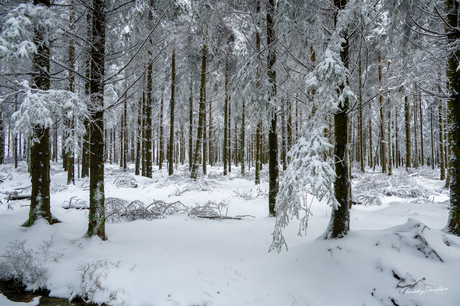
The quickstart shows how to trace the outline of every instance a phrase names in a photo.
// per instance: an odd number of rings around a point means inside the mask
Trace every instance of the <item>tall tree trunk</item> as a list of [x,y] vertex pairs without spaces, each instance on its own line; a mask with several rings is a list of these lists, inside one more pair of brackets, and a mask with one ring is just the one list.
[[103,101],[104,93],[105,55],[105,0],[93,0],[92,21],[91,60],[91,71],[90,94],[93,107],[91,118],[92,129],[90,147],[91,156],[90,165],[90,200],[89,221],[87,235],[89,237],[96,235],[103,240],[106,240],[105,225],[105,203],[104,180],[104,139],[103,134],[104,128],[103,111],[104,105]]
[[162,167],[164,159],[164,137],[163,120],[164,106],[164,102],[163,95],[160,102],[159,125],[159,151],[158,156],[159,160],[158,162],[159,166],[159,170],[162,170]]
[[192,78],[193,74],[191,68],[190,83],[190,87],[189,108],[189,169],[191,172],[193,161],[193,83]]
[[[209,164],[210,166],[214,166],[214,156],[213,132],[212,113],[212,99],[209,99],[209,103],[208,101],[209,107],[209,113],[208,117],[209,119],[208,128],[208,132],[209,160]],[[212,88],[212,84],[210,82],[210,88]]]
[[369,166],[370,168],[374,168],[373,149],[373,140],[372,121],[372,101],[369,101],[369,119],[368,123],[369,129]]
[[387,164],[386,156],[387,152],[386,151],[386,139],[385,124],[385,112],[383,92],[383,77],[382,70],[383,70],[382,55],[380,49],[378,53],[379,59],[379,80],[380,92],[379,96],[380,106],[380,137],[381,135],[380,142],[380,148],[382,173],[387,173],[386,162]]
[[142,111],[143,99],[141,98],[140,97],[138,105],[137,124],[137,129],[136,146],[136,150],[135,171],[135,175],[139,175],[140,174],[141,156],[141,146],[142,138],[141,140],[142,134]]
[[[81,177],[84,178],[89,177],[90,161],[90,145],[91,125],[89,119],[85,118],[84,123],[86,130],[82,140],[82,144],[81,165],[82,163],[81,172]],[[90,88],[91,84],[90,80],[91,76],[91,45],[87,43],[86,50],[86,65],[85,76],[88,81],[85,84],[85,92],[86,96],[90,96],[91,89]],[[92,15],[91,10],[88,10],[87,15],[87,30],[86,40],[89,42],[92,40]]]
[[[32,186],[31,195],[31,200],[28,221],[23,225],[32,226],[37,219],[42,218],[51,224],[52,222],[52,217],[50,209],[50,167],[49,128],[38,125],[33,127],[35,139],[32,145],[31,152],[31,182]],[[48,44],[44,41],[45,37],[45,29],[39,28],[34,31],[33,41],[37,47],[37,52],[33,57],[33,74],[34,86],[39,90],[48,91],[50,87],[50,78],[49,74],[50,60],[50,52]],[[50,0],[34,0],[34,5],[43,5],[50,8]]]
[[[153,64],[150,62],[147,69],[147,74],[146,95],[144,109],[144,140],[143,144],[144,158],[143,165],[145,165],[145,176],[151,178],[152,176],[152,162],[153,164],[152,155],[152,118],[151,118],[153,91],[152,85],[153,79]],[[151,62],[153,52],[149,51],[149,58]]]
[[418,101],[419,101],[418,105],[420,113],[420,140],[421,156],[420,161],[421,159],[421,165],[423,168],[424,164],[424,150],[423,131],[423,116],[422,103],[421,94],[422,93],[418,92]]
[[[339,105],[339,109],[334,115],[334,134],[335,142],[334,149],[336,178],[334,184],[334,195],[340,206],[336,210],[332,210],[331,218],[326,236],[326,238],[340,238],[346,235],[350,227],[350,217],[349,206],[351,197],[350,192],[349,166],[348,145],[348,118],[349,102],[347,97],[344,102]],[[342,44],[341,59],[347,69],[348,67],[348,56],[349,52],[348,35],[346,32]],[[340,10],[344,9],[347,3],[347,0],[334,0],[335,6]],[[337,21],[337,14],[335,17],[335,24]]]
[[128,149],[128,138],[127,111],[127,92],[126,92],[123,105],[123,119],[124,117],[123,126],[123,171],[126,172],[127,170]]
[[202,166],[203,174],[207,176],[207,141],[208,143],[207,136],[207,131],[206,126],[207,124],[206,119],[207,115],[206,98],[206,81],[203,90],[204,111],[203,116],[203,136],[202,147],[203,145],[202,152]]
[[[75,48],[72,36],[69,41],[69,67],[70,69],[68,81],[69,81],[69,91],[74,92],[75,90],[74,86],[75,78],[73,72],[75,68]],[[65,159],[66,160],[67,176],[67,185],[71,184],[75,185],[75,168],[74,151],[70,149],[66,151]],[[74,0],[70,1],[71,10],[69,16],[70,33],[73,33],[75,29],[75,19]],[[72,115],[67,121],[69,134],[67,136],[73,138],[74,128],[74,119]]]
[[227,131],[228,133],[227,154],[228,172],[231,173],[231,161],[232,157],[231,150],[232,152],[231,141],[231,122],[232,124],[231,115],[231,101],[229,96],[228,101],[228,127]]
[[5,134],[3,126],[4,123],[3,118],[3,111],[1,105],[0,106],[0,164],[4,164],[5,150]]
[[[120,127],[119,133],[120,131],[119,145],[120,153],[120,157],[119,164],[121,169],[123,168],[124,152],[124,148],[123,150],[124,144],[124,127],[126,119],[124,116],[124,112],[122,110],[121,114]],[[114,138],[116,138],[116,135],[114,135]],[[110,155],[110,152],[109,153]]]
[[225,73],[225,88],[224,109],[224,134],[223,155],[223,174],[225,177],[228,173],[228,167],[227,169],[228,161],[228,154],[227,150],[228,142],[228,110],[228,78],[228,56],[227,54]]
[[[262,159],[261,135],[262,131],[262,122],[260,118],[256,128],[256,133],[255,156],[255,184],[258,185],[260,184],[260,174],[262,163],[261,159]],[[261,22],[257,21],[256,42],[256,49],[258,60],[260,56],[260,48],[261,40],[259,30]],[[258,92],[260,87],[260,67],[257,67],[256,74],[256,92]],[[260,6],[260,0],[256,0],[256,16],[259,16],[261,7]],[[261,18],[257,17],[258,21]]]
[[414,83],[414,94],[413,98],[414,112],[414,145],[415,143],[414,150],[415,148],[414,155],[414,168],[418,168],[419,166],[418,146],[417,119],[417,97],[416,86]]
[[392,150],[393,152],[392,143],[392,114],[391,105],[389,105],[388,125],[388,174],[391,175],[393,174],[393,159]]
[[242,105],[242,116],[240,140],[241,141],[240,148],[241,168],[241,175],[244,175],[245,173],[245,130],[246,128],[245,123],[245,101],[243,98]]
[[171,68],[171,89],[170,112],[170,134],[168,156],[168,175],[172,175],[174,171],[173,167],[174,157],[173,159],[174,145],[174,121],[175,99],[175,79],[176,75],[175,68],[176,70],[175,63],[175,50],[174,48],[172,53]]
[[434,159],[435,159],[434,154],[434,135],[433,116],[433,104],[431,104],[430,109],[430,123],[431,141],[431,159],[430,164],[431,162],[431,167],[434,171],[435,166]]
[[394,122],[395,128],[395,163],[397,169],[400,165],[400,157],[399,138],[399,128],[398,113],[398,108],[396,108],[395,111],[395,124]]
[[361,52],[359,55],[359,70],[358,68],[359,74],[359,144],[360,150],[359,148],[360,156],[359,155],[360,163],[360,168],[361,172],[365,172],[364,160],[365,152],[364,140],[363,131],[363,114],[362,87],[362,65]]
[[283,166],[283,170],[287,170],[287,132],[286,111],[286,106],[283,100],[281,102],[281,161]]
[[262,121],[259,121],[256,128],[256,136],[255,153],[256,151],[255,158],[256,162],[255,167],[255,183],[256,185],[260,184],[260,172],[262,168]]
[[[448,102],[449,112],[449,122],[450,158],[450,169],[449,173],[451,178],[450,187],[450,210],[448,222],[448,231],[453,234],[460,236],[460,151],[460,72],[458,68],[458,59],[460,56],[460,51],[457,47],[449,57],[449,68],[447,76],[450,83],[451,91],[450,98]],[[458,21],[460,18],[459,9],[460,3],[454,0],[446,0],[446,4],[448,15],[447,19],[451,29],[447,35],[448,41],[451,45],[460,41],[460,31],[458,31]]]
[[[270,112],[271,118],[269,132],[269,216],[275,216],[275,208],[279,185],[278,178],[279,174],[278,163],[277,114],[276,106],[272,106],[271,113]],[[267,46],[268,50],[267,59],[267,67],[268,81],[270,85],[269,100],[276,104],[277,95],[276,72],[275,66],[276,62],[276,54],[274,46],[275,40],[274,24],[275,24],[274,18],[275,12],[275,0],[269,0],[267,4],[267,12],[266,16],[267,24]]]
[[197,179],[198,175],[198,171],[202,146],[203,140],[203,126],[207,123],[203,120],[205,119],[206,103],[204,95],[206,93],[204,92],[206,83],[206,71],[207,51],[207,47],[206,42],[204,42],[202,52],[201,74],[200,89],[199,112],[198,126],[197,131],[197,137],[194,155],[193,158],[193,164],[191,174],[191,179]]
[[411,158],[412,160],[411,151],[411,136],[410,115],[410,106],[408,98],[408,96],[405,96],[405,122],[406,142],[406,169],[411,167]]

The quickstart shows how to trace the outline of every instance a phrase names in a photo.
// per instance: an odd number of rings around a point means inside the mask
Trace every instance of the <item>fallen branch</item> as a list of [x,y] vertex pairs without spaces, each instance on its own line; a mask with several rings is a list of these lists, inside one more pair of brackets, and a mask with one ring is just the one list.
[[422,282],[424,284],[423,280],[424,281],[426,280],[424,276],[423,278],[419,280],[412,284],[409,284],[401,286],[400,283],[405,281],[405,279],[404,278],[399,281],[397,285],[397,288],[411,288],[415,287],[418,283]]

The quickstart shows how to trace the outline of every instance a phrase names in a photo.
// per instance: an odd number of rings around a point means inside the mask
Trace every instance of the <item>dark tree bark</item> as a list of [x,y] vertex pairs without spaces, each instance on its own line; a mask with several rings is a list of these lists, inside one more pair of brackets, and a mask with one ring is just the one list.
[[225,73],[225,88],[224,109],[224,127],[223,160],[223,174],[225,177],[228,173],[228,150],[227,152],[228,146],[228,116],[228,107],[229,109],[228,102],[228,56],[227,54]]
[[[82,140],[82,157],[81,164],[82,162],[81,175],[82,178],[89,177],[90,161],[90,156],[89,152],[91,129],[91,125],[89,119],[84,119],[84,123],[86,130],[85,134]],[[85,76],[88,81],[91,77],[91,46],[89,43],[86,47],[86,67]],[[88,10],[87,15],[87,41],[90,42],[92,38],[92,14],[90,10]],[[86,96],[90,96],[90,81],[85,82],[85,92]]]
[[189,157],[189,169],[191,172],[193,161],[193,82],[192,80],[193,74],[191,69],[190,82],[190,87],[189,108]]
[[445,181],[446,177],[446,173],[445,152],[444,147],[445,137],[444,133],[443,112],[443,101],[439,99],[439,109],[438,107],[439,113],[439,136],[440,164],[440,179]]
[[246,126],[245,119],[245,102],[243,99],[242,104],[242,116],[240,140],[241,141],[240,148],[241,169],[241,174],[244,175],[245,173],[245,132]]
[[105,226],[105,203],[104,180],[104,124],[103,111],[104,105],[103,101],[104,91],[105,57],[105,0],[93,0],[92,18],[91,63],[90,95],[93,108],[91,118],[92,129],[90,147],[91,156],[90,165],[90,200],[89,221],[87,235],[88,237],[97,236],[104,240],[106,239]]
[[135,171],[135,175],[139,175],[140,174],[141,154],[141,146],[142,138],[141,140],[142,131],[141,133],[142,125],[142,98],[140,98],[139,101],[138,105],[137,124],[137,129],[136,146],[136,150]]
[[372,101],[370,101],[369,104],[369,112],[370,114],[368,123],[369,129],[369,167],[372,168],[374,167],[373,150],[373,140],[372,121]]
[[364,161],[365,151],[363,129],[363,111],[362,90],[362,63],[361,54],[360,52],[358,62],[359,66],[358,70],[359,74],[359,149],[360,169],[363,173],[365,172]]
[[[334,139],[335,137],[334,153],[336,177],[334,184],[334,194],[336,199],[340,205],[337,210],[332,210],[331,218],[326,238],[331,239],[344,237],[350,229],[350,216],[349,207],[351,195],[350,194],[349,162],[348,149],[348,117],[349,103],[348,98],[339,106],[339,110],[334,115]],[[348,68],[348,62],[349,46],[347,33],[345,33],[345,39],[342,44],[341,59],[346,68]],[[334,0],[335,6],[340,10],[344,9],[347,3],[347,0]],[[334,21],[337,22],[337,14]]]
[[415,148],[414,155],[414,162],[413,164],[414,168],[418,168],[419,166],[418,146],[418,142],[417,115],[417,97],[416,86],[414,83],[414,94],[413,98],[414,114],[414,150]]
[[123,171],[126,172],[127,170],[128,149],[128,137],[127,110],[127,92],[125,95],[123,106],[123,119],[124,117],[123,124]]
[[[449,68],[447,76],[450,83],[451,91],[450,98],[448,102],[449,112],[449,129],[450,151],[450,169],[449,173],[451,178],[450,185],[450,210],[448,222],[448,231],[453,234],[460,236],[460,152],[460,72],[458,69],[458,59],[460,56],[460,51],[457,47],[449,57]],[[460,18],[459,9],[460,3],[454,0],[446,0],[446,6],[448,14],[447,20],[450,27],[447,37],[450,44],[458,43],[460,40],[460,31],[458,28],[458,22]]]
[[[278,148],[277,125],[277,110],[275,106],[271,110],[271,116],[269,132],[269,216],[275,216],[275,208],[279,185],[278,179],[279,175],[278,162]],[[274,24],[275,24],[274,18],[275,12],[275,0],[269,0],[267,4],[267,13],[266,17],[267,23],[267,45],[268,49],[267,62],[267,69],[268,79],[270,86],[269,100],[273,101],[273,103],[276,103],[277,92],[276,75],[276,71],[275,67],[276,61],[276,54],[274,46],[275,40]]]
[[[208,157],[210,166],[214,166],[214,150],[213,135],[213,131],[212,112],[212,99],[209,99],[209,103],[208,101],[209,107],[209,114],[208,119],[209,117],[208,126],[208,139],[209,155]],[[210,88],[212,88],[211,85]]]
[[[255,184],[258,185],[260,184],[260,174],[262,163],[262,148],[261,144],[262,122],[260,119],[256,128],[255,158]],[[261,40],[259,31],[258,30],[261,23],[257,22],[258,28],[256,34],[256,51],[259,58]],[[260,69],[261,68],[257,67],[256,74],[256,91],[259,91],[260,85]],[[259,16],[261,7],[260,6],[260,0],[257,0],[256,5],[256,16]],[[256,19],[259,20],[259,18]]]
[[[70,74],[68,79],[69,83],[69,91],[74,92],[75,90],[74,86],[75,80],[74,74],[72,72],[75,68],[75,48],[72,36],[69,41],[69,67],[71,71],[69,73]],[[67,185],[71,184],[75,185],[75,170],[74,163],[75,163],[73,150],[68,150],[63,159],[66,160],[67,178]],[[70,33],[73,33],[75,29],[75,19],[74,2],[75,1],[71,0],[70,4],[71,6],[71,10],[69,16]],[[68,136],[73,137],[74,122],[74,118],[72,117],[67,119],[67,123],[68,129],[70,131]]]
[[406,142],[406,168],[411,168],[411,161],[412,157],[411,156],[411,136],[410,115],[410,105],[408,100],[408,96],[405,96],[405,122]]
[[[32,226],[37,219],[42,218],[51,224],[53,220],[50,209],[50,167],[49,128],[45,128],[41,126],[37,125],[33,127],[35,140],[31,149],[31,182],[32,186],[31,195],[31,200],[28,221],[23,225]],[[50,51],[48,43],[44,42],[45,30],[39,26],[35,29],[33,39],[38,51],[33,57],[33,75],[34,87],[39,90],[49,90],[50,86],[50,78],[49,74],[50,60]],[[50,0],[34,0],[34,5],[43,5],[50,8]]]
[[197,179],[198,175],[198,171],[201,153],[202,145],[204,139],[203,131],[203,127],[206,123],[205,121],[206,103],[205,99],[206,73],[207,47],[206,43],[203,43],[202,55],[201,72],[200,92],[199,109],[199,115],[197,133],[197,137],[194,155],[193,160],[193,164],[191,174],[191,179]]
[[207,136],[207,129],[206,125],[207,125],[206,119],[207,115],[206,98],[206,81],[203,90],[204,111],[203,116],[203,129],[202,154],[202,166],[203,174],[207,176],[207,145],[208,141]]
[[418,92],[418,106],[420,114],[420,142],[421,156],[420,160],[421,162],[421,166],[423,167],[425,163],[424,160],[424,150],[423,131],[423,114],[422,103],[421,94],[422,93]]
[[3,111],[0,104],[0,164],[2,164],[4,163],[5,151],[5,134],[3,126],[4,122],[3,121]]
[[383,87],[383,76],[382,72],[383,68],[382,57],[381,51],[379,49],[379,80],[380,92],[379,96],[380,106],[380,148],[382,173],[387,173],[386,162],[387,164],[386,155],[386,142],[385,119],[385,110],[384,106]]
[[174,120],[175,98],[175,79],[176,75],[175,68],[176,70],[175,59],[175,48],[172,53],[171,68],[171,89],[170,112],[170,132],[168,156],[168,175],[172,175],[174,171],[173,167],[174,157],[173,159],[174,145]]
[[[152,86],[153,78],[153,64],[150,62],[147,69],[147,74],[146,95],[144,109],[144,139],[143,148],[144,154],[145,174],[146,177],[152,178],[152,162],[153,164],[152,155],[152,108],[153,90]],[[153,52],[149,51],[149,59],[152,60],[152,53]]]

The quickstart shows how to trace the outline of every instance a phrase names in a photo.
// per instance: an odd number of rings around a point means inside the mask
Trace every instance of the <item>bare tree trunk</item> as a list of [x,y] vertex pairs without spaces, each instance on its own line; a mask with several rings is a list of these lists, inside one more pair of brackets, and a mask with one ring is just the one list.
[[434,152],[434,136],[433,117],[433,104],[431,104],[430,109],[430,123],[431,141],[431,159],[430,164],[431,162],[431,167],[434,171],[435,165],[434,159],[435,161]]
[[176,69],[175,64],[175,49],[173,49],[172,56],[172,60],[171,65],[172,69],[171,76],[171,89],[170,112],[170,137],[169,141],[168,160],[169,165],[168,170],[168,175],[172,175],[174,171],[173,167],[174,157],[173,159],[174,143],[174,120],[175,98],[175,79],[176,75],[175,70]]
[[405,120],[406,140],[406,169],[411,167],[411,158],[412,160],[411,153],[411,137],[410,116],[410,105],[408,100],[408,96],[405,96]]
[[281,152],[281,161],[283,166],[283,170],[287,170],[287,136],[286,109],[284,101],[281,101]]
[[241,168],[241,174],[244,175],[245,173],[245,128],[246,130],[245,121],[245,100],[243,100],[242,103],[242,118],[240,139],[241,143],[240,148]]
[[363,131],[363,111],[362,90],[362,65],[361,52],[359,55],[359,87],[359,143],[360,151],[359,149],[360,155],[359,157],[360,161],[360,168],[361,172],[365,172],[364,160],[365,152],[364,140]]
[[228,173],[228,169],[227,167],[228,161],[228,154],[227,150],[228,140],[228,91],[228,56],[227,54],[225,73],[225,85],[224,116],[224,134],[223,155],[223,174],[225,177]]
[[207,50],[207,46],[205,42],[203,43],[202,58],[200,90],[199,113],[198,126],[197,133],[197,137],[195,149],[191,174],[191,179],[197,179],[198,175],[199,162],[200,158],[203,140],[203,126],[206,124],[204,115],[206,110],[205,92],[204,92],[206,84],[206,70]]
[[[32,186],[30,207],[29,212],[29,220],[23,225],[28,226],[32,226],[37,219],[42,218],[51,224],[53,220],[50,209],[50,167],[49,128],[37,125],[33,128],[36,139],[32,145],[31,152],[31,182]],[[44,41],[46,29],[36,29],[34,32],[33,40],[37,48],[37,52],[33,57],[33,81],[37,89],[47,91],[50,87],[50,78],[49,74],[50,60],[50,52],[48,44]],[[50,7],[50,0],[35,0],[34,4]],[[15,146],[15,152],[17,156],[17,146]]]
[[414,157],[414,168],[418,168],[419,166],[418,146],[418,142],[417,125],[417,97],[416,86],[414,83],[414,94],[413,98],[414,112],[414,142],[415,146]]
[[422,105],[421,94],[422,93],[418,92],[418,97],[419,103],[418,105],[420,113],[420,139],[421,157],[421,165],[423,168],[424,164],[424,152],[423,133],[423,114]]
[[[325,237],[328,239],[332,239],[344,237],[350,229],[350,217],[349,206],[351,198],[350,191],[349,167],[348,144],[348,118],[349,102],[347,97],[343,104],[339,104],[339,109],[334,115],[334,136],[335,140],[334,151],[336,170],[336,177],[334,185],[334,194],[336,199],[340,205],[337,209],[332,209],[331,219]],[[349,47],[348,40],[348,34],[345,32],[345,39],[342,45],[342,50],[340,54],[343,63],[348,69],[348,51]],[[334,0],[335,6],[340,10],[345,8],[347,0]],[[335,16],[335,24],[337,21],[337,16]]]
[[[85,117],[84,124],[86,131],[82,139],[81,168],[81,178],[89,177],[90,159],[89,148],[90,144],[91,126],[90,121]],[[86,44],[86,61],[85,76],[87,80],[90,80],[91,76],[91,48],[90,44]],[[87,32],[86,39],[89,43],[92,39],[92,14],[89,9],[86,16],[87,18],[86,22]],[[85,93],[88,98],[90,94],[90,81],[86,81],[85,84]]]
[[142,131],[141,133],[142,127],[142,98],[140,98],[139,101],[138,105],[137,124],[137,129],[136,146],[136,150],[135,171],[135,175],[139,175],[140,174],[141,154]]
[[387,173],[386,162],[387,164],[386,156],[387,152],[386,151],[386,146],[385,141],[386,143],[385,122],[385,110],[384,106],[383,87],[383,83],[382,85],[383,80],[382,69],[383,71],[382,55],[380,49],[379,51],[379,76],[380,92],[379,96],[380,106],[380,136],[381,134],[380,143],[380,148],[382,173]]
[[189,169],[191,172],[193,161],[193,90],[192,71],[191,73],[190,87],[189,108]]
[[5,134],[3,126],[4,122],[3,121],[3,111],[0,104],[0,164],[4,164],[5,150]]
[[370,168],[374,168],[373,151],[373,140],[372,121],[372,101],[369,101],[369,112],[370,114],[368,123],[369,129],[369,166]]
[[123,121],[123,171],[126,172],[127,170],[128,149],[128,134],[127,115],[127,92],[124,99],[123,116],[124,120]]
[[439,143],[440,155],[440,179],[442,180],[446,179],[446,168],[445,161],[444,138],[444,134],[443,113],[443,104],[442,100],[439,100],[439,108],[438,106],[439,112],[439,137],[440,145]]
[[[210,166],[214,166],[214,151],[213,136],[213,132],[212,113],[212,99],[209,99],[209,103],[208,101],[209,107],[209,113],[208,117],[209,119],[208,128],[208,132],[209,160],[209,164]],[[210,84],[210,88],[212,88],[212,84]]]
[[163,124],[164,102],[163,95],[162,95],[160,103],[159,122],[159,145],[158,160],[159,170],[162,170],[163,166],[164,156],[164,131]]
[[[275,208],[279,185],[278,179],[279,175],[278,162],[278,147],[277,124],[277,111],[276,106],[272,106],[271,113],[271,118],[269,132],[269,216],[276,216]],[[275,68],[276,60],[276,53],[273,45],[275,42],[274,22],[275,10],[275,0],[269,0],[267,4],[267,12],[266,16],[267,24],[267,45],[268,49],[267,60],[267,67],[268,79],[270,86],[269,100],[274,101],[271,103],[276,103],[277,93],[276,72]]]
[[[75,170],[74,163],[75,163],[73,150],[68,150],[63,158],[66,160],[67,176],[67,184],[71,184],[75,185]],[[69,66],[70,70],[75,70],[75,48],[72,36],[69,41]],[[74,5],[74,0],[70,1],[71,10],[69,16],[69,27],[71,33],[73,33],[75,29],[75,13],[73,3]],[[68,127],[69,133],[67,136],[73,138],[74,120],[73,116],[67,120]],[[69,91],[73,92],[75,91],[74,87],[75,79],[74,75],[72,71],[70,71],[68,80],[69,82]]]
[[388,174],[391,175],[393,174],[393,164],[392,145],[392,114],[391,107],[389,104],[388,128]]
[[105,203],[104,180],[104,139],[103,135],[104,127],[103,111],[104,105],[103,101],[104,91],[104,86],[103,82],[105,71],[105,9],[105,0],[93,0],[92,21],[91,60],[91,75],[90,88],[91,102],[94,107],[91,118],[92,128],[90,147],[91,156],[90,167],[90,200],[89,221],[87,235],[89,237],[96,235],[103,240],[106,240],[105,227]]
[[203,174],[207,176],[207,141],[208,143],[207,136],[207,126],[206,128],[207,123],[206,119],[207,115],[206,98],[206,82],[204,83],[203,94],[204,107],[203,120],[203,136],[202,147],[203,145],[202,152],[202,166]]
[[[255,156],[255,184],[258,185],[260,184],[260,177],[262,153],[261,140],[262,126],[262,122],[260,118],[256,128],[256,133]],[[259,58],[260,50],[260,45],[261,41],[260,34],[258,30],[260,25],[259,21],[257,23],[258,26],[256,34],[256,51]],[[260,86],[260,69],[261,68],[257,67],[256,74],[256,91],[258,91]],[[256,0],[256,15],[259,16],[261,7],[260,6],[260,0]],[[259,20],[259,18],[257,16],[257,20]]]
[[[459,177],[460,173],[460,72],[458,69],[458,59],[460,56],[460,52],[457,47],[449,57],[449,69],[447,75],[451,88],[451,94],[448,102],[449,114],[449,123],[450,157],[450,169],[449,173],[451,178],[450,185],[450,210],[448,224],[448,231],[453,234],[460,236],[460,181]],[[452,0],[446,0],[446,4],[448,15],[447,19],[450,27],[456,29],[460,18],[459,10],[460,6],[459,2]],[[460,32],[456,30],[454,31],[449,31],[447,36],[448,42],[452,45],[460,40]]]

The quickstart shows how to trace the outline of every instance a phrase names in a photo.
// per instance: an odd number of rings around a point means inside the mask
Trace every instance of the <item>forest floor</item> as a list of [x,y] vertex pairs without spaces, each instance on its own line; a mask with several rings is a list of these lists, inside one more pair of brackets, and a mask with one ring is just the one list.
[[[46,305],[46,295],[66,299],[80,297],[88,301],[110,305],[398,305],[457,305],[460,298],[460,238],[443,232],[448,216],[448,192],[439,178],[439,171],[424,167],[412,170],[396,169],[391,177],[369,169],[364,175],[353,169],[353,192],[355,205],[351,208],[351,230],[345,238],[337,240],[317,240],[325,230],[330,219],[331,207],[311,197],[311,215],[306,236],[298,236],[299,223],[295,218],[283,232],[289,249],[279,252],[268,252],[276,219],[268,217],[268,174],[263,170],[261,186],[254,186],[253,171],[242,176],[234,166],[230,175],[223,177],[221,168],[213,167],[196,181],[190,180],[186,168],[176,170],[174,175],[168,177],[166,169],[155,168],[153,179],[134,175],[132,166],[126,174],[115,165],[106,165],[105,191],[108,241],[84,238],[88,221],[88,179],[77,179],[75,186],[66,186],[66,175],[57,163],[52,163],[51,180],[51,212],[61,222],[51,226],[41,221],[29,229],[21,226],[28,218],[29,200],[8,201],[8,194],[15,190],[20,194],[30,193],[30,181],[25,163],[21,163],[17,170],[11,165],[0,165],[0,193],[4,193],[0,208],[0,276],[4,278],[14,277],[26,284],[28,291],[46,288],[38,293],[44,297],[13,302],[0,293],[0,305]],[[10,295],[2,283],[0,292]]]

